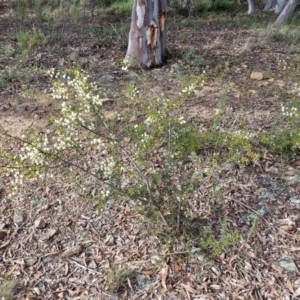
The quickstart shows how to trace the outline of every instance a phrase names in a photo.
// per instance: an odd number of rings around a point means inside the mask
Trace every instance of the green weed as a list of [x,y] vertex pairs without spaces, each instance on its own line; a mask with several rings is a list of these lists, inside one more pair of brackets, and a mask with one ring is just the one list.
[[16,37],[17,39],[19,49],[23,57],[27,57],[30,53],[34,52],[40,47],[44,45],[47,41],[47,37],[43,34],[41,30],[36,28],[33,28],[33,29],[29,31],[19,32]]
[[93,28],[90,30],[90,34],[93,39],[95,43],[101,47],[107,47],[112,41],[120,47],[123,48],[127,45],[128,41],[128,38],[129,26],[119,26],[119,24],[111,24],[111,25],[107,27],[97,28]]
[[183,59],[195,66],[202,66],[206,65],[206,61],[202,55],[196,50],[192,49],[183,55]]
[[226,247],[236,245],[240,239],[240,235],[236,229],[232,232],[228,232],[227,227],[227,220],[225,219],[222,223],[222,225],[220,231],[216,233],[216,231],[212,229],[212,227],[211,226],[207,226],[202,230],[200,234],[200,238],[198,242],[198,245],[205,251],[209,254],[209,256],[213,258],[219,255],[224,251]]
[[14,56],[15,52],[15,49],[10,45],[5,45],[3,48],[4,53],[6,57],[10,57]]
[[109,270],[106,276],[106,281],[108,289],[111,292],[118,292],[123,286],[124,288],[127,282],[127,279],[133,276],[133,270],[126,266],[122,267],[124,268],[118,267],[114,267]]
[[117,14],[123,16],[130,16],[131,14],[133,2],[132,0],[125,0],[123,1],[113,2],[109,9],[109,12]]
[[7,300],[12,300],[15,294],[16,290],[16,286],[17,282],[15,280],[11,280],[5,279],[7,280],[3,279],[5,280],[0,280],[0,299]]

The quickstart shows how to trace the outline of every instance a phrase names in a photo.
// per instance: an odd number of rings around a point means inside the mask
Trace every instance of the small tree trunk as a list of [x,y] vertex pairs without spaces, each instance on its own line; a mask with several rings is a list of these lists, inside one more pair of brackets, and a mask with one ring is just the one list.
[[283,10],[287,4],[288,0],[278,0],[277,3],[276,7],[275,8],[275,12],[276,14],[280,14]]
[[131,22],[131,27],[129,35],[128,50],[127,48],[126,58],[131,66],[136,64],[148,68],[161,66],[165,62],[166,36],[165,18],[166,16],[166,0],[134,0]]
[[267,12],[271,11],[274,11],[277,4],[277,0],[268,0],[263,10],[264,11],[269,11]]
[[187,11],[190,5],[190,0],[182,0],[181,3],[181,7],[183,11]]
[[297,0],[289,0],[289,1],[286,5],[283,10],[280,14],[275,23],[277,25],[283,24],[284,23],[288,21],[288,20],[291,16],[294,11],[299,3],[299,1]]
[[248,14],[253,14],[255,11],[255,4],[254,0],[247,0],[248,2]]

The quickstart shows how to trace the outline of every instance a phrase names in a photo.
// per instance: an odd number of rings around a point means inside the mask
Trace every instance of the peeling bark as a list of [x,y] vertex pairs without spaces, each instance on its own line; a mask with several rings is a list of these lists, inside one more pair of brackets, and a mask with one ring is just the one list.
[[280,14],[275,23],[277,25],[283,24],[284,23],[288,21],[288,20],[291,16],[294,11],[299,3],[299,0],[289,0],[288,2],[281,13]]
[[247,0],[248,2],[248,14],[253,14],[255,11],[255,4],[254,0]]
[[264,11],[268,12],[270,11],[274,11],[277,4],[277,0],[268,0],[263,10]]
[[165,61],[166,37],[166,28],[165,24],[166,12],[166,0],[134,0],[131,21],[131,27],[129,35],[128,50],[127,48],[126,58],[132,66],[136,64],[148,68],[157,67],[163,65]]
[[278,0],[277,3],[276,7],[275,8],[275,12],[276,14],[280,14],[283,10],[287,4],[288,2],[288,0]]

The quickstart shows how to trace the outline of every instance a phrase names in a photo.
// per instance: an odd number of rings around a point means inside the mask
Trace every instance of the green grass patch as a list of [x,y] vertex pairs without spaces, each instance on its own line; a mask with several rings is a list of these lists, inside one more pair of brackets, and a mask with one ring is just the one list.
[[23,57],[27,57],[30,53],[36,52],[37,49],[46,44],[47,40],[47,38],[40,29],[34,27],[32,30],[24,31],[17,33],[16,37],[19,49]]

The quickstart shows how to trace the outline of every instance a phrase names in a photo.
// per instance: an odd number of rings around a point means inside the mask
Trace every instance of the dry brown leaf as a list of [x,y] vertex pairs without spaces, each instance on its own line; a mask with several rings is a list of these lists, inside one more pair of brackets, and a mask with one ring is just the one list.
[[300,287],[293,293],[293,297],[296,297],[300,295]]
[[246,260],[244,268],[247,270],[252,270],[252,265],[248,262]]
[[193,288],[188,284],[181,284],[182,288],[183,287],[189,292],[193,294],[197,294],[199,292]]
[[67,275],[69,271],[69,267],[68,263],[65,263],[65,268],[64,273],[65,277]]
[[155,272],[152,270],[143,270],[145,271],[140,271],[140,273],[147,275],[151,275]]
[[149,260],[141,260],[137,261],[131,261],[132,264],[144,264],[149,263]]
[[274,270],[280,273],[282,273],[283,270],[282,267],[277,264],[273,263],[272,262],[271,266]]
[[40,279],[43,275],[43,274],[41,271],[37,271],[34,275],[35,280],[36,280]]
[[130,278],[127,278],[127,282],[129,287],[133,292],[134,290],[131,283]]
[[281,230],[286,231],[291,231],[295,229],[295,226],[293,225],[284,225],[278,228]]
[[62,257],[66,257],[66,258],[70,257],[74,255],[80,255],[82,253],[83,249],[84,249],[82,244],[78,244],[80,245],[77,245],[66,250],[62,255]]
[[49,239],[55,235],[58,231],[56,228],[50,228],[42,238],[44,240],[45,240]]
[[168,290],[167,288],[166,281],[168,274],[168,270],[169,268],[166,262],[161,270],[161,283],[164,289],[167,290]]
[[292,285],[289,279],[288,281],[287,279],[286,283],[287,287],[292,294],[294,294],[294,290]]

